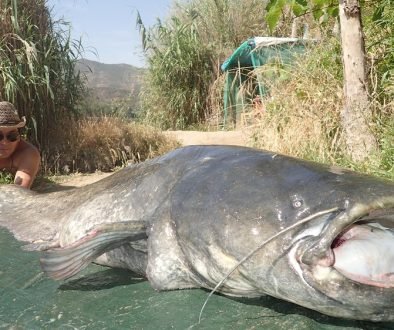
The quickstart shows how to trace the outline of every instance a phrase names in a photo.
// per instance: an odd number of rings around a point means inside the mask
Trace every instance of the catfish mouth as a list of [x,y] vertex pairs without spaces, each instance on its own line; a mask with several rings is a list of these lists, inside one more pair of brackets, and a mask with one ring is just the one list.
[[333,241],[330,247],[333,258],[331,267],[347,278],[357,283],[384,288],[394,288],[394,208],[389,209],[381,209],[372,211],[367,215],[362,217],[342,231]]
[[342,213],[326,223],[324,227],[313,235],[305,235],[303,239],[296,244],[294,256],[300,268],[294,267],[304,280],[311,275],[314,282],[322,284],[328,281],[346,281],[377,288],[394,288],[394,208],[381,208],[367,211],[363,206],[362,210],[355,208],[347,213]]

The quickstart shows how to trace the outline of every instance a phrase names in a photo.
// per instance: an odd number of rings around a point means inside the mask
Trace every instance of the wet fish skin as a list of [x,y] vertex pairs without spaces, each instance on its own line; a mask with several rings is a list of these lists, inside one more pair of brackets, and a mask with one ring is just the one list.
[[[226,146],[194,146],[178,149],[162,157],[124,169],[97,183],[71,191],[44,195],[26,193],[12,187],[1,187],[0,196],[5,202],[0,208],[0,225],[6,226],[20,239],[30,242],[41,240],[58,243],[59,248],[42,253],[43,269],[58,279],[73,275],[93,260],[105,265],[130,269],[146,276],[154,289],[165,290],[199,287],[211,289],[226,276],[230,269],[268,238],[287,228],[292,228],[256,252],[236,269],[218,290],[222,293],[233,296],[255,297],[268,294],[332,316],[379,321],[394,321],[394,287],[383,288],[356,282],[346,277],[335,269],[331,244],[344,230],[360,220],[371,221],[375,219],[386,226],[394,228],[394,183],[349,171],[250,148]],[[34,211],[28,205],[39,205],[40,212]],[[310,221],[296,227],[298,223],[309,217]],[[90,246],[94,246],[95,253],[91,253]],[[70,264],[70,255],[76,264]]]

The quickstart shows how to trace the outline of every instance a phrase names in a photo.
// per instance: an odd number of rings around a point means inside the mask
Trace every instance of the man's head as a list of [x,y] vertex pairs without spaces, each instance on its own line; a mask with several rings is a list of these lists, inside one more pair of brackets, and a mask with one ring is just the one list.
[[10,157],[17,147],[20,140],[20,137],[18,129],[25,126],[26,121],[24,117],[20,118],[17,111],[14,106],[10,103],[3,100],[0,104],[0,158],[6,158]]

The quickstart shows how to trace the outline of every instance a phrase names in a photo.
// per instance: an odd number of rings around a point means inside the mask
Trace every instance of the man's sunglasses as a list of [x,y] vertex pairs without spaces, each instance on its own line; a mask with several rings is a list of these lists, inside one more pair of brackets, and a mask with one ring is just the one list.
[[1,132],[0,133],[0,141],[2,141],[5,137],[9,142],[13,142],[17,141],[20,135],[19,136],[19,132],[15,131],[16,132],[11,132],[5,135]]

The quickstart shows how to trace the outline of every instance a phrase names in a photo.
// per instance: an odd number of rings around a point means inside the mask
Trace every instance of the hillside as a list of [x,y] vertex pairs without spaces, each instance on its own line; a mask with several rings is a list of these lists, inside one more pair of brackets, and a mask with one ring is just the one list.
[[88,77],[87,78],[87,85],[89,89],[91,97],[97,101],[107,103],[116,100],[122,99],[131,96],[132,99],[136,99],[140,90],[141,82],[141,78],[144,73],[144,69],[139,68],[126,64],[106,64],[85,59],[81,59],[75,68]]

